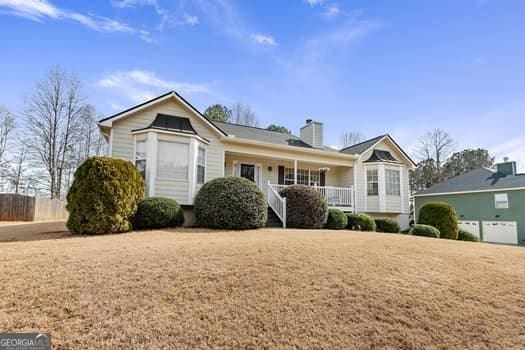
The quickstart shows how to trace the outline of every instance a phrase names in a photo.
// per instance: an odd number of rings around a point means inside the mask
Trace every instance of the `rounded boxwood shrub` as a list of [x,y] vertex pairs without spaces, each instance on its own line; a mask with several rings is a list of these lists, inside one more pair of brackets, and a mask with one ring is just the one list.
[[420,224],[413,224],[411,228],[409,233],[413,235],[420,236],[439,238],[440,236],[440,231],[436,228],[432,226],[428,225]]
[[323,196],[319,192],[312,188],[304,185],[291,185],[280,191],[280,195],[286,198],[286,215],[287,227],[298,228],[322,228],[327,221],[328,211],[328,206]]
[[371,216],[363,213],[350,213],[352,214],[347,214],[348,220],[347,228],[351,230],[370,231],[376,231],[376,224],[374,220]]
[[139,202],[137,211],[133,219],[133,229],[150,229],[171,228],[180,226],[184,224],[184,215],[183,210],[179,204],[173,199],[161,197],[151,197]]
[[458,236],[458,240],[466,241],[479,242],[480,242],[480,239],[475,235],[465,230],[461,229],[459,229]]
[[425,204],[420,208],[418,220],[418,224],[423,224],[432,226],[436,228],[440,231],[440,236],[441,238],[457,240],[459,227],[458,228],[457,216],[453,207],[447,203],[441,202],[430,202]]
[[67,208],[69,215],[67,226],[72,233],[87,234],[115,233],[129,231],[132,227],[130,220],[136,212],[138,202],[144,197],[145,189],[145,184],[141,175],[136,169],[131,162],[116,158],[102,157],[92,157],[83,162],[75,172],[74,179],[67,196]]
[[329,229],[341,230],[346,228],[348,219],[345,213],[342,211],[338,209],[333,208],[328,210],[327,227]]
[[223,177],[211,180],[203,185],[197,195],[194,202],[194,212],[196,224],[199,226],[217,229],[234,229],[236,230],[257,228],[265,226],[267,221],[267,205],[263,194],[254,182],[240,177]]
[[376,218],[374,219],[376,226],[376,232],[395,233],[400,233],[401,229],[399,223],[395,220],[391,218],[388,218],[384,217],[386,218]]

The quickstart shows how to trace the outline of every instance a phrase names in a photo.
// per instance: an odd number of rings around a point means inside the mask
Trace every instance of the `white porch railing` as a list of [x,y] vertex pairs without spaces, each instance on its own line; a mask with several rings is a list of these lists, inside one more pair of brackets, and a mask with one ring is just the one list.
[[279,218],[283,224],[283,228],[286,228],[286,198],[281,197],[277,190],[272,186],[268,180],[267,191],[267,202],[271,208]]
[[[347,187],[318,186],[310,186],[317,191],[321,193],[327,202],[328,206],[333,207],[343,207],[353,211],[354,205],[354,191],[353,186]],[[277,193],[289,185],[269,184],[269,187],[272,187]]]

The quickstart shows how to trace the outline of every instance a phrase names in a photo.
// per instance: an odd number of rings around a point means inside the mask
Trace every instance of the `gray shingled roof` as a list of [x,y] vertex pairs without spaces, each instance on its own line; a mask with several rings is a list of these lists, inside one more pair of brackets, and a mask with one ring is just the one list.
[[301,147],[312,148],[298,137],[294,135],[269,130],[260,128],[247,126],[215,121],[211,122],[227,134],[230,135],[235,135],[236,137],[258,141]]
[[361,142],[357,144],[346,147],[340,150],[341,153],[350,154],[360,154],[366,151],[367,150],[384,137],[387,135],[381,135],[374,138]]
[[446,193],[457,192],[464,192],[484,190],[495,190],[511,188],[525,187],[525,174],[508,175],[506,176],[491,169],[485,168],[479,168],[455,177],[419,192],[415,195],[422,195]]

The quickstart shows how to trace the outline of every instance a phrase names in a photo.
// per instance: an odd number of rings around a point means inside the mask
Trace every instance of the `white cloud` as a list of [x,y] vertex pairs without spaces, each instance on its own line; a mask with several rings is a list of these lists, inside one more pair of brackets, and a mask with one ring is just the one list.
[[185,14],[183,23],[185,24],[192,25],[192,26],[197,24],[198,22],[198,17],[194,15],[193,16],[191,15]]
[[319,5],[323,3],[323,0],[303,0],[311,6],[314,6]]
[[36,21],[40,22],[45,19],[62,20],[71,20],[77,22],[90,29],[101,32],[116,32],[132,34],[139,36],[143,40],[150,42],[149,32],[129,26],[129,25],[119,21],[100,16],[92,15],[87,15],[62,9],[55,6],[46,0],[0,0],[0,9],[5,8],[9,13]]
[[504,157],[509,157],[509,159],[518,162],[518,167],[520,172],[525,172],[525,133],[522,137],[518,137],[493,146],[489,149],[492,155],[496,157],[496,161],[498,162],[502,161]]
[[158,5],[157,1],[155,0],[122,0],[118,1],[112,1],[112,5],[115,7],[120,8],[132,8],[145,5],[149,5],[154,6]]
[[97,86],[110,89],[117,93],[136,103],[150,99],[168,90],[173,90],[185,94],[191,94],[202,93],[211,94],[210,84],[199,84],[160,79],[154,72],[141,70],[132,70],[128,71],[121,71],[109,74],[98,81]]
[[252,34],[251,37],[256,43],[263,45],[271,46],[275,46],[278,44],[277,43],[273,37],[268,35],[260,34]]
[[330,18],[333,18],[339,16],[343,14],[343,12],[338,4],[332,4],[328,6],[327,6],[324,12],[323,11],[323,16]]
[[335,50],[339,50],[348,46],[354,42],[364,37],[370,33],[381,28],[382,24],[378,22],[369,20],[350,20],[345,23],[334,30],[319,35],[311,38],[305,43],[305,49],[304,58],[305,62],[312,64],[318,63],[331,55]]

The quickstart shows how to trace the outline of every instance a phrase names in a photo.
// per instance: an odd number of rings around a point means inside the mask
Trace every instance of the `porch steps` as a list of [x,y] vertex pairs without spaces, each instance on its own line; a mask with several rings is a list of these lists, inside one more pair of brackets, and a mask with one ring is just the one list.
[[268,220],[266,226],[267,227],[282,227],[282,223],[278,216],[275,213],[269,206],[268,209]]

